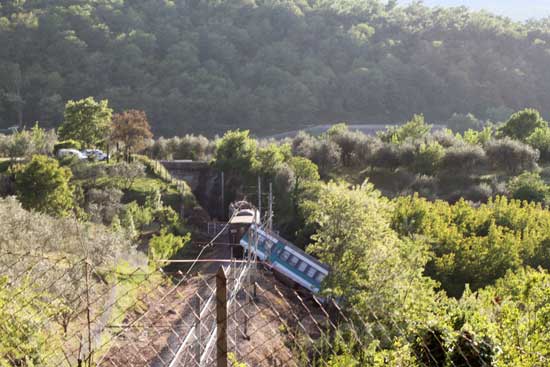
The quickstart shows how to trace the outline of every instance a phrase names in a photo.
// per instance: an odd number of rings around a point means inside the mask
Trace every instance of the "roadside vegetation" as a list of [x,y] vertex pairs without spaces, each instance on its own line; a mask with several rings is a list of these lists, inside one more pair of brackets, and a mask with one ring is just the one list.
[[[323,296],[337,300],[344,311],[366,328],[358,338],[345,329],[318,342],[332,347],[312,350],[316,363],[334,366],[395,365],[444,366],[452,365],[543,366],[550,357],[548,326],[550,234],[548,158],[550,127],[537,111],[529,109],[517,112],[501,123],[466,124],[471,128],[434,130],[420,115],[371,137],[349,129],[344,122],[316,137],[304,133],[282,140],[255,139],[248,131],[233,130],[213,140],[197,135],[152,140],[144,114],[136,111],[121,114],[109,121],[108,135],[103,129],[68,133],[71,129],[80,129],[84,121],[63,124],[64,141],[57,141],[58,132],[36,127],[0,137],[2,164],[0,209],[2,265],[6,270],[17,253],[36,254],[46,266],[62,255],[66,264],[60,271],[82,276],[82,259],[90,256],[101,277],[95,280],[99,289],[115,282],[117,294],[124,294],[123,300],[110,317],[119,322],[145,290],[135,291],[136,278],[128,275],[138,268],[154,269],[186,247],[193,229],[180,214],[180,209],[198,205],[187,185],[171,176],[155,159],[185,159],[209,161],[212,167],[225,173],[227,202],[244,197],[254,202],[258,199],[250,190],[260,176],[265,188],[272,182],[275,200],[275,223],[281,234],[330,266],[331,272],[323,284]],[[48,308],[60,322],[52,331],[78,327],[69,295],[83,284],[67,281],[67,287],[53,290],[39,299],[60,298]],[[69,147],[98,147],[110,152],[109,161],[91,161],[70,157],[56,158],[55,150]],[[100,117],[87,119],[85,123],[104,127],[109,104],[88,99],[67,104],[67,109],[90,109]],[[36,332],[25,348],[36,364],[49,346],[39,341],[51,338],[47,331]],[[0,294],[0,303],[19,287],[28,286],[22,278]],[[29,303],[29,314],[38,316],[39,304]],[[21,358],[9,343],[10,358]],[[22,340],[22,335],[15,333],[8,340]],[[1,279],[8,281],[15,268]],[[52,343],[66,343],[51,336]],[[84,115],[74,111],[65,117]],[[437,361],[425,357],[436,353]]]

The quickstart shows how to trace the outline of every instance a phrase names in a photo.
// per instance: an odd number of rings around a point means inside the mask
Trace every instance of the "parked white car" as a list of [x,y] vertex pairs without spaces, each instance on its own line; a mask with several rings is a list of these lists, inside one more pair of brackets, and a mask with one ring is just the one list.
[[61,158],[70,156],[74,156],[78,158],[80,160],[85,160],[87,159],[87,155],[75,149],[60,149],[57,153],[58,158]]
[[87,149],[82,152],[89,158],[98,161],[103,161],[108,159],[109,157],[107,154],[102,151],[98,149]]

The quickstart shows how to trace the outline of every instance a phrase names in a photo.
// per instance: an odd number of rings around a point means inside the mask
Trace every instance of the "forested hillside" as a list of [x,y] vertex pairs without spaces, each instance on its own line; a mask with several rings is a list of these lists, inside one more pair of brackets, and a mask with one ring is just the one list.
[[501,18],[460,9],[433,9],[417,4],[405,8],[375,0],[314,1],[236,0],[219,2],[208,0],[5,0],[0,6],[0,127],[25,124],[30,127],[37,119],[44,126],[57,126],[62,120],[65,101],[90,96],[107,99],[117,112],[131,107],[145,110],[157,135],[175,135],[193,131],[213,135],[231,128],[249,128],[256,133],[276,132],[313,123],[342,121],[387,123],[403,121],[414,113],[422,111],[431,122],[446,120],[455,112],[471,112],[481,119],[504,120],[513,111],[528,106],[538,108],[546,116],[550,115],[550,20],[520,24]]

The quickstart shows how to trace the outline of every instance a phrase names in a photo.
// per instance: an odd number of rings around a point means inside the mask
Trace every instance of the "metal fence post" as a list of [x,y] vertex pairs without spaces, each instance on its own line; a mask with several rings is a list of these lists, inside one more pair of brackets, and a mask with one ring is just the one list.
[[202,352],[201,323],[201,300],[198,294],[196,298],[195,311],[195,336],[196,342],[195,361],[197,366],[200,366]]
[[217,348],[217,367],[227,367],[228,363],[227,350],[227,279],[223,267],[220,267],[216,275],[216,310],[217,332],[217,338],[216,342]]

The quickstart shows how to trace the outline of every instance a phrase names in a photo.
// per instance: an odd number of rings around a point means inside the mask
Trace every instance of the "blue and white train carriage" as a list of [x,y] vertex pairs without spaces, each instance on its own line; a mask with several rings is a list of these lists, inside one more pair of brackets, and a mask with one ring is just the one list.
[[[252,253],[256,252],[258,259],[268,263],[274,270],[314,293],[318,293],[320,289],[322,280],[328,275],[329,271],[328,267],[289,242],[277,235],[272,233],[268,233],[258,226],[252,223],[249,232],[248,230],[240,240],[240,244],[246,252],[250,249]],[[250,241],[250,233],[257,228],[258,240],[257,246],[254,246],[254,240]]]

